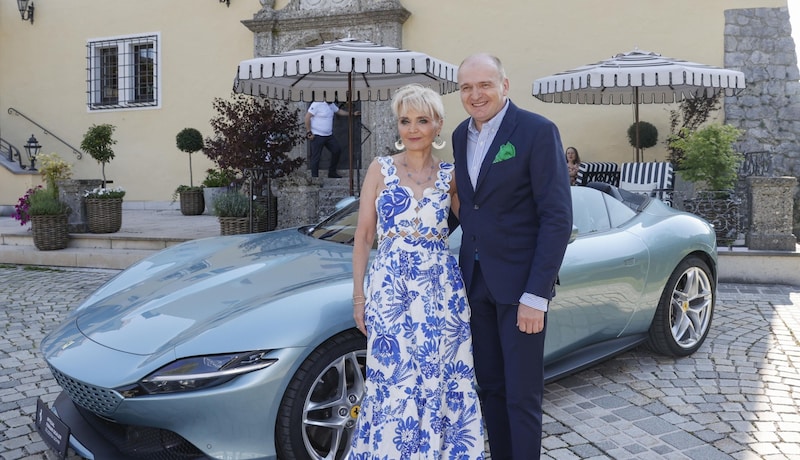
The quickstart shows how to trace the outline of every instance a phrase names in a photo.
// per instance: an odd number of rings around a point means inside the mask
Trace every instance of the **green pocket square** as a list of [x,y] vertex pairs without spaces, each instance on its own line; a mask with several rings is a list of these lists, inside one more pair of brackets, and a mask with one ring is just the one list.
[[514,145],[508,142],[501,146],[493,161],[493,164],[510,159],[515,157],[515,149]]

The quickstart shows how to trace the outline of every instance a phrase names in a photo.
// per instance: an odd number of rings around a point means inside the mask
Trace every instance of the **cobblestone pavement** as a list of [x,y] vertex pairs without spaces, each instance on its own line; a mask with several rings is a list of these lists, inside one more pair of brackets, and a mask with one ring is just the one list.
[[[661,358],[642,347],[546,387],[543,458],[556,460],[579,459],[800,459],[800,339],[800,288],[784,286],[722,284],[719,288],[717,308],[709,338],[698,352],[686,359]],[[108,270],[48,269],[0,265],[0,458],[7,460],[28,459],[55,459],[33,428],[33,414],[38,396],[51,404],[60,390],[36,349],[42,337],[88,294],[117,272]]]

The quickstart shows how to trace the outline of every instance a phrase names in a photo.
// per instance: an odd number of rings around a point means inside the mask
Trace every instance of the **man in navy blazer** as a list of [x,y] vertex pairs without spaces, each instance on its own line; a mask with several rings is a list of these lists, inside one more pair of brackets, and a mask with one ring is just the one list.
[[557,127],[545,117],[517,108],[507,97],[509,83],[499,59],[487,54],[476,54],[464,60],[458,69],[458,81],[462,103],[470,117],[457,127],[452,136],[459,203],[459,219],[463,232],[460,254],[460,262],[472,312],[471,322],[476,377],[480,388],[492,460],[529,460],[540,458],[542,425],[543,363],[546,311],[555,291],[559,271],[572,229],[572,208],[568,169]]

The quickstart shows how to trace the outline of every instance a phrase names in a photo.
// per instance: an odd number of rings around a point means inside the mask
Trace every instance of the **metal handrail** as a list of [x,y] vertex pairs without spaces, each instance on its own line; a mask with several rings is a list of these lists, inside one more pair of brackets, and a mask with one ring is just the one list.
[[47,129],[18,110],[12,107],[7,110],[10,115],[17,115],[23,117],[31,123],[40,128],[45,134],[53,137],[57,140],[71,149],[78,159],[82,159],[84,153],[71,145],[56,135],[51,132]]
[[20,151],[13,145],[4,139],[0,138],[0,153],[7,152],[7,159],[11,162],[15,162],[14,157],[17,157],[17,161],[19,162],[21,168],[25,168],[21,161]]

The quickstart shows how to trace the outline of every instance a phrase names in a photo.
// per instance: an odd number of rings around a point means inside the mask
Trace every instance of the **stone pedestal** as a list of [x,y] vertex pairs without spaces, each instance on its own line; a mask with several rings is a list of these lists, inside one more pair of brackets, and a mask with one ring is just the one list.
[[84,197],[85,192],[102,186],[102,180],[98,179],[83,179],[77,180],[71,179],[67,180],[58,181],[57,185],[59,190],[59,199],[68,205],[71,209],[68,219],[68,233],[88,233],[88,229]]
[[796,177],[748,177],[747,181],[750,204],[750,227],[746,237],[746,246],[752,250],[773,250],[796,251],[797,238],[792,234],[793,214],[793,192],[797,182]]

